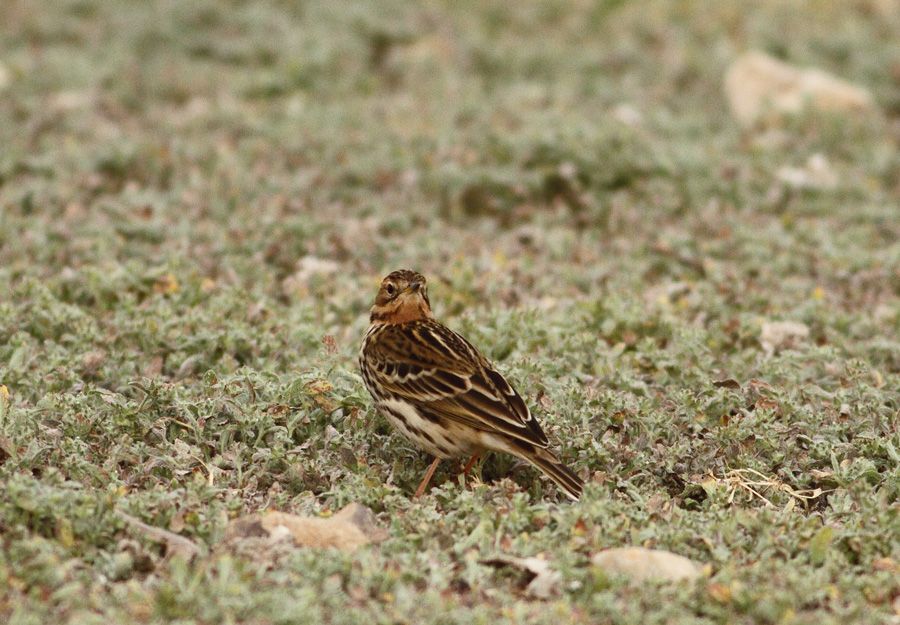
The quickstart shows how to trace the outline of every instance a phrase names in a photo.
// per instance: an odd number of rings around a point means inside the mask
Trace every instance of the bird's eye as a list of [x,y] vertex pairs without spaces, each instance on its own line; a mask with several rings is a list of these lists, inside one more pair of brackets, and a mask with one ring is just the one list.
[[385,287],[386,292],[389,296],[393,296],[395,293],[396,289],[394,285],[389,283]]

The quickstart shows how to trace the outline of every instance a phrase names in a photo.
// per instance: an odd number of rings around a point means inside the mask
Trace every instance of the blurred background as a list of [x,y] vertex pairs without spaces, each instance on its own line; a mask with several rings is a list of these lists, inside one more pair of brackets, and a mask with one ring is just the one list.
[[[747,305],[777,288],[791,305],[819,285],[847,306],[864,292],[847,293],[848,280],[871,281],[896,258],[900,89],[900,12],[891,0],[754,3],[650,2],[404,3],[160,1],[141,3],[82,0],[44,2],[3,2],[0,59],[0,207],[0,282],[6,290],[24,277],[64,279],[85,298],[114,299],[170,273],[184,286],[207,280],[317,309],[334,333],[363,314],[378,276],[408,265],[454,286],[438,298],[440,312],[453,315],[483,292],[500,298],[489,305],[509,306],[610,291],[628,293],[646,283],[700,277],[714,264],[725,289],[737,289]],[[799,68],[818,67],[866,91],[872,104],[846,108],[749,122],[730,111],[725,77],[729,67],[747,51],[759,51]]]

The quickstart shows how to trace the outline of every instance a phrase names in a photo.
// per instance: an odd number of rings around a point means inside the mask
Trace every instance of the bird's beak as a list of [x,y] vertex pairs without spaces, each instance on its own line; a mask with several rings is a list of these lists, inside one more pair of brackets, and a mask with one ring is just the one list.
[[411,283],[410,283],[407,289],[408,291],[415,292],[419,292],[424,285],[424,283],[420,281],[415,281]]

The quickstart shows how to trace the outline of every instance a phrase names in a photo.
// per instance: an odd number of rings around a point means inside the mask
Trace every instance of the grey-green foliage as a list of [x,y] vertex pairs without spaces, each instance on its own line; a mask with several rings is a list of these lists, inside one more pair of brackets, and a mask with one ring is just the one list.
[[[54,0],[0,3],[0,378],[10,396],[0,403],[0,616],[5,622],[390,623],[886,623],[897,617],[900,552],[900,287],[898,18],[884,3],[594,2],[337,3]],[[491,456],[476,471],[481,483],[463,489],[451,461],[443,464],[427,497],[409,498],[429,461],[375,415],[354,364],[379,276],[403,266],[427,273],[437,314],[480,346],[522,391],[565,461],[589,481],[583,502],[565,504],[551,485],[510,457]],[[797,65],[821,67],[871,89],[882,112],[850,117],[811,112],[766,128],[742,129],[729,117],[721,83],[727,64],[747,48],[759,48]],[[316,516],[356,501],[373,508],[390,538],[352,555],[300,550],[272,564],[214,550],[230,518],[268,508]],[[706,576],[694,584],[631,586],[590,564],[595,551],[626,543],[668,549],[707,564]],[[479,562],[499,553],[547,557],[563,576],[557,595],[545,602],[526,596],[520,575]],[[118,510],[211,548],[193,564],[163,558],[163,548],[128,529]],[[782,167],[801,167],[823,157],[838,181],[833,188],[793,189],[778,176]],[[767,351],[762,342],[764,323],[801,322],[810,334]]]

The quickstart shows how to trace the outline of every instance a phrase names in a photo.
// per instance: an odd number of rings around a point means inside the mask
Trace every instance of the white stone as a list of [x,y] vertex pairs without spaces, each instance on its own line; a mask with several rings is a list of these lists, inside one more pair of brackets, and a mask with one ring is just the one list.
[[800,341],[809,337],[809,329],[805,324],[791,321],[773,321],[763,323],[760,336],[760,343],[764,350],[770,355],[780,349],[793,347]]
[[663,550],[656,550],[639,547],[624,547],[605,550],[593,555],[592,564],[611,575],[622,575],[635,582],[656,581],[674,582],[695,579],[703,573],[700,565],[685,557]]
[[777,178],[791,188],[799,190],[831,190],[838,186],[838,177],[824,155],[818,153],[811,156],[803,167],[795,167],[783,166],[776,173]]
[[735,60],[726,72],[724,83],[725,92],[733,115],[742,125],[751,126],[767,114],[778,115],[800,113],[807,106],[825,111],[840,112],[872,111],[876,108],[873,97],[868,90],[836,77],[817,68],[797,68],[758,51],[749,51]]
[[12,79],[10,70],[2,63],[0,63],[0,91],[5,90],[10,84]]

